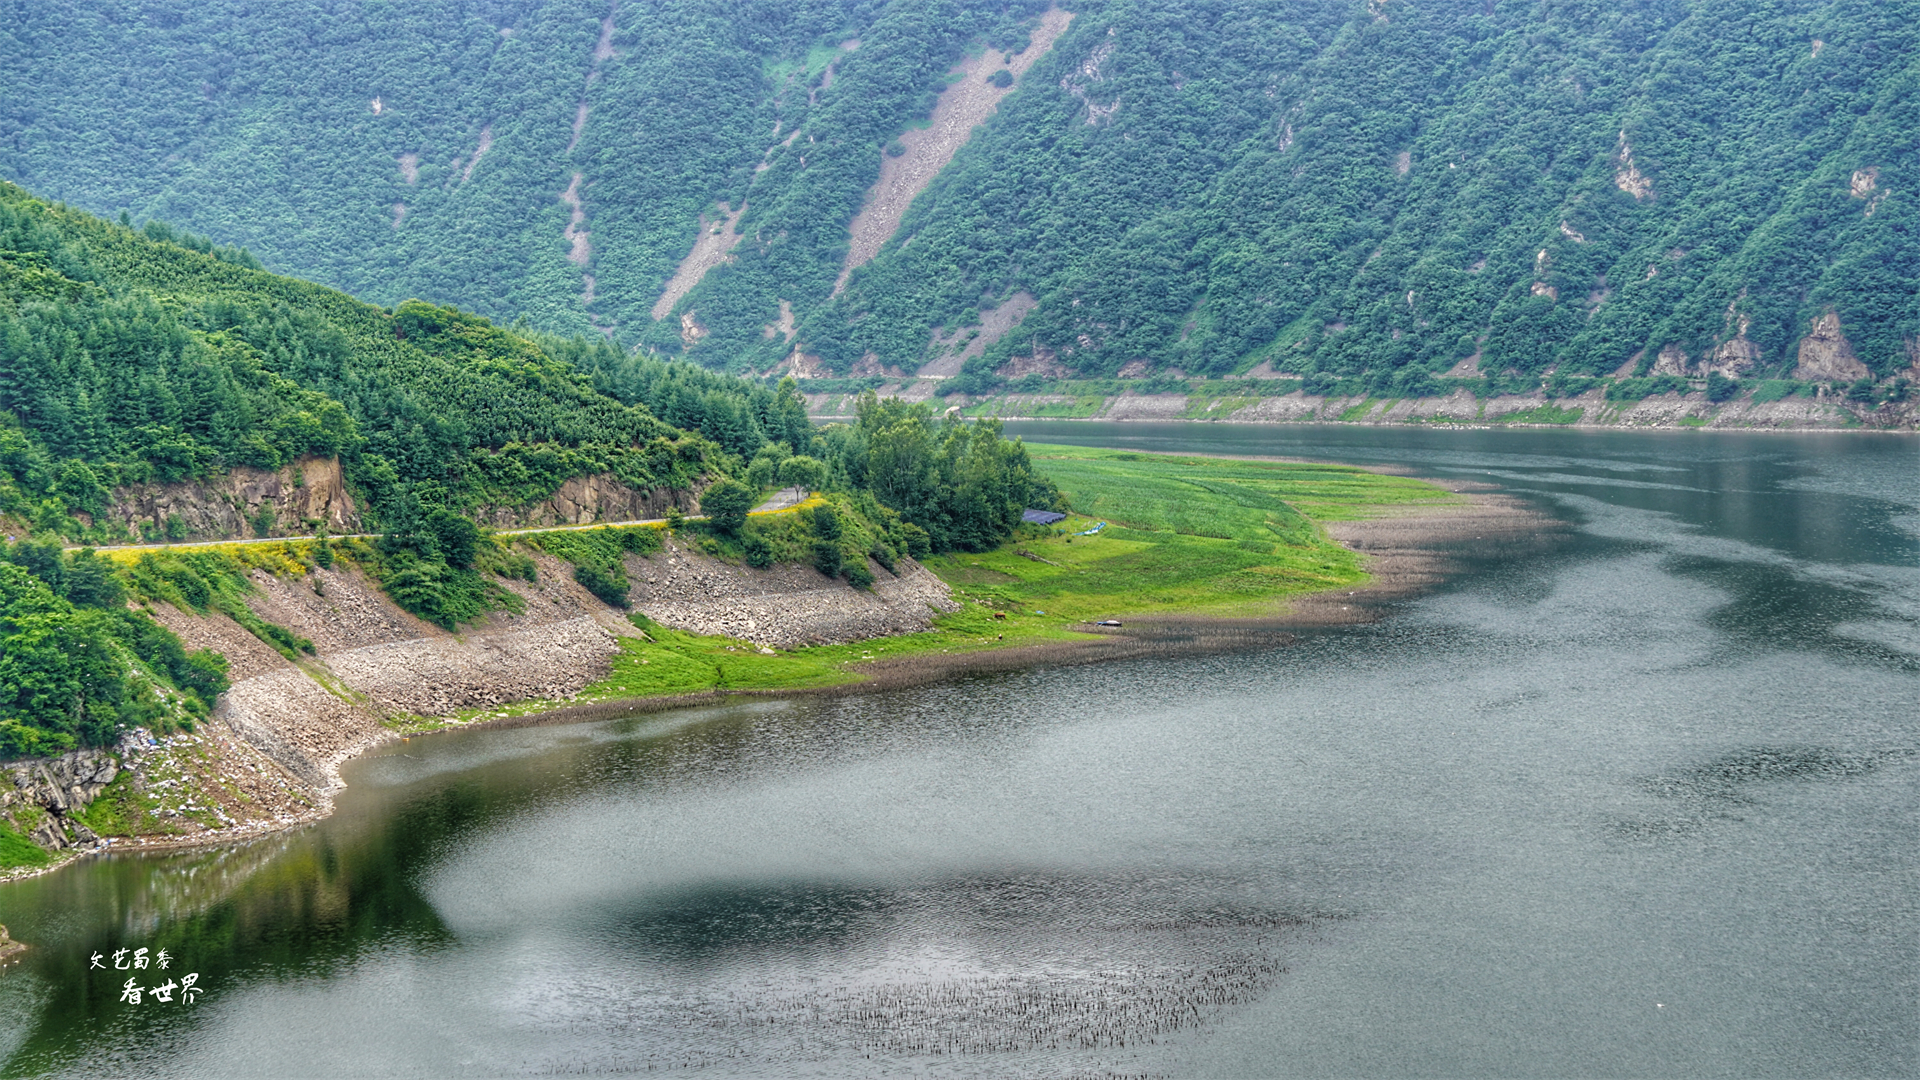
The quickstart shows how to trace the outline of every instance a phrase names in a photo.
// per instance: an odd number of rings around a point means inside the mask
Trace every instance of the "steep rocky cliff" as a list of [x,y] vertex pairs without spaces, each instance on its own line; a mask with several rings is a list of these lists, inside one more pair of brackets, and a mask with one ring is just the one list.
[[240,465],[217,480],[133,485],[115,490],[104,519],[125,529],[130,535],[175,540],[208,540],[308,533],[321,526],[336,534],[360,531],[360,514],[344,480],[338,458],[304,457],[274,472]]
[[[96,842],[97,838],[90,829],[70,816],[90,803],[118,776],[122,748],[116,748],[117,753],[104,750],[81,750],[50,759],[34,759],[9,763],[2,767],[6,783],[0,783],[0,816],[41,847],[54,850]],[[121,741],[130,745],[135,736],[130,736]]]

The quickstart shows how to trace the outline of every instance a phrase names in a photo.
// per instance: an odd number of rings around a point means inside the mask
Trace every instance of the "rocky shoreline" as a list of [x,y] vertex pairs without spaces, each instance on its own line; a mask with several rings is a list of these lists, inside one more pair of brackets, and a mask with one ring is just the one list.
[[[995,416],[1005,420],[1186,421],[1271,424],[1340,423],[1375,426],[1552,427],[1631,429],[1795,430],[1799,431],[1920,430],[1920,400],[1862,405],[1837,392],[1817,398],[1794,397],[1762,402],[1744,396],[1716,404],[1703,393],[1668,393],[1627,401],[1610,401],[1599,388],[1574,397],[1555,397],[1544,392],[1478,397],[1463,388],[1446,397],[1408,398],[1312,395],[1298,389],[1286,394],[1262,394],[1256,386],[1245,393],[1123,393],[1085,397],[1062,393],[1003,394],[937,399],[938,381],[926,379],[879,387],[877,393],[910,401],[935,401],[973,416]],[[809,413],[817,419],[850,419],[857,394],[809,393]]]
[[[621,638],[642,634],[623,614],[575,582],[569,564],[536,552],[536,582],[502,580],[525,604],[521,613],[494,612],[482,623],[452,634],[403,612],[360,571],[342,563],[290,579],[255,570],[250,605],[260,617],[314,643],[314,655],[292,662],[224,614],[199,615],[158,604],[152,613],[191,649],[208,648],[227,656],[232,684],[199,730],[156,739],[144,730],[129,732],[114,747],[0,764],[0,812],[55,858],[48,864],[0,872],[0,880],[46,872],[85,852],[216,843],[316,820],[330,811],[344,762],[409,730],[440,725],[461,711],[533,701],[567,703],[609,671]],[[872,565],[876,581],[865,591],[797,564],[758,570],[726,564],[669,538],[661,553],[627,556],[631,608],[668,627],[747,641],[766,649],[843,642],[930,629],[934,613],[958,610],[943,582],[910,559],[889,570]],[[146,826],[131,838],[102,838],[82,818],[117,779],[134,790]]]

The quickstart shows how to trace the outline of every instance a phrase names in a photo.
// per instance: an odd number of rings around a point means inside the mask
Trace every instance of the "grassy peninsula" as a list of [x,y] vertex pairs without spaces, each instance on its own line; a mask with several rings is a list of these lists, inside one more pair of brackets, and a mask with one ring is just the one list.
[[[952,587],[962,610],[934,618],[934,631],[842,644],[769,651],[743,641],[667,629],[638,614],[630,617],[646,636],[624,638],[609,676],[587,687],[568,704],[611,703],[730,693],[768,693],[855,684],[869,680],[880,663],[1095,639],[1089,622],[1171,614],[1250,618],[1283,614],[1292,600],[1311,593],[1362,586],[1369,580],[1362,556],[1328,537],[1323,525],[1454,505],[1463,498],[1424,481],[1330,464],[1159,455],[1028,443],[1029,458],[1055,480],[1077,511],[1052,528],[1029,527],[997,549],[932,556],[923,563]],[[531,701],[455,714],[453,725],[534,714],[554,709],[558,702]],[[444,726],[444,720],[402,720],[404,730],[421,731]]]

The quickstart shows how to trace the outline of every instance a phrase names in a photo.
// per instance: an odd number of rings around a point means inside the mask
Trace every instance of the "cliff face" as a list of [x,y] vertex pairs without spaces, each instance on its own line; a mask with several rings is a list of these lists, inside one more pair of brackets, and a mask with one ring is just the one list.
[[83,824],[69,816],[91,803],[119,773],[119,756],[106,750],[81,750],[55,758],[18,761],[0,767],[0,817],[40,846],[52,851],[97,841],[97,837]]
[[663,518],[669,507],[676,507],[686,514],[695,513],[698,491],[661,488],[634,489],[609,474],[595,474],[568,479],[553,495],[530,506],[517,508],[487,507],[475,516],[496,528],[531,527],[592,523],[598,521],[636,521]]
[[1809,334],[1800,342],[1794,378],[1813,381],[1837,380],[1849,382],[1870,376],[1871,372],[1857,357],[1850,342],[1842,331],[1840,320],[1836,314],[1829,312],[1815,321]]
[[306,457],[273,472],[241,465],[217,481],[138,484],[114,490],[105,520],[123,526],[130,534],[177,540],[229,539],[263,535],[305,534],[320,524],[336,534],[361,531],[360,514],[345,484],[338,458]]

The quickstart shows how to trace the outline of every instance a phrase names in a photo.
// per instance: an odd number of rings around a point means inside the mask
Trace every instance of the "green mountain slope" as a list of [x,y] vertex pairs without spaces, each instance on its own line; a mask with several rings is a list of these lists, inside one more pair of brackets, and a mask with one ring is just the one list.
[[304,455],[341,456],[377,521],[397,518],[423,503],[463,510],[482,505],[520,506],[547,493],[572,476],[611,471],[635,487],[685,488],[710,469],[710,445],[600,392],[561,352],[450,309],[410,301],[389,312],[323,287],[275,275],[177,243],[161,225],[139,232],[35,199],[17,187],[0,184],[0,440],[12,455],[0,465],[0,509],[50,529],[101,541],[119,538],[64,515],[104,511],[112,489],[137,482],[195,480],[243,465],[273,470]]
[[[137,232],[0,182],[0,751],[0,758],[102,744],[134,724],[163,730],[202,717],[227,682],[223,659],[184,651],[178,638],[128,602],[166,601],[183,610],[225,613],[291,659],[313,646],[250,610],[251,569],[331,564],[329,541],[245,549],[113,553],[62,552],[62,540],[109,544],[137,539],[119,508],[145,486],[170,483],[176,501],[216,502],[240,471],[320,466],[343,481],[381,537],[344,548],[402,607],[449,629],[516,602],[495,578],[531,573],[532,562],[489,540],[475,521],[542,502],[573,478],[592,477],[689,507],[696,490],[705,512],[703,547],[763,565],[775,558],[808,558],[824,573],[871,585],[868,557],[889,568],[900,555],[993,547],[1013,531],[1025,506],[1057,504],[1058,495],[995,425],[936,420],[929,408],[867,400],[859,424],[814,430],[791,380],[774,387],[622,351],[599,337],[566,339],[506,330],[458,309],[409,300],[388,309],[258,268],[251,256],[151,223]],[[622,552],[660,543],[646,528],[535,541],[576,564],[580,580],[613,604],[626,605]],[[775,481],[831,493],[805,517],[749,524],[748,511]],[[317,524],[273,521],[251,521],[259,535],[302,534]]]
[[[77,7],[18,5],[0,35],[0,172],[91,209],[164,217],[384,304],[415,294],[562,332],[601,326],[617,340],[731,370],[768,370],[800,351],[802,371],[912,371],[943,356],[966,369],[948,386],[981,389],[1007,372],[1228,374],[1261,364],[1327,381],[1358,378],[1380,393],[1419,394],[1470,358],[1479,371],[1886,378],[1919,364],[1920,4],[1912,0],[1527,0],[1080,0],[1065,28],[918,196],[887,243],[837,291],[854,220],[889,160],[949,95],[956,64],[1007,65],[1033,38],[1045,3],[1022,0],[586,3],[483,2],[314,6],[108,2]],[[712,267],[654,319],[655,306],[698,239]]]

